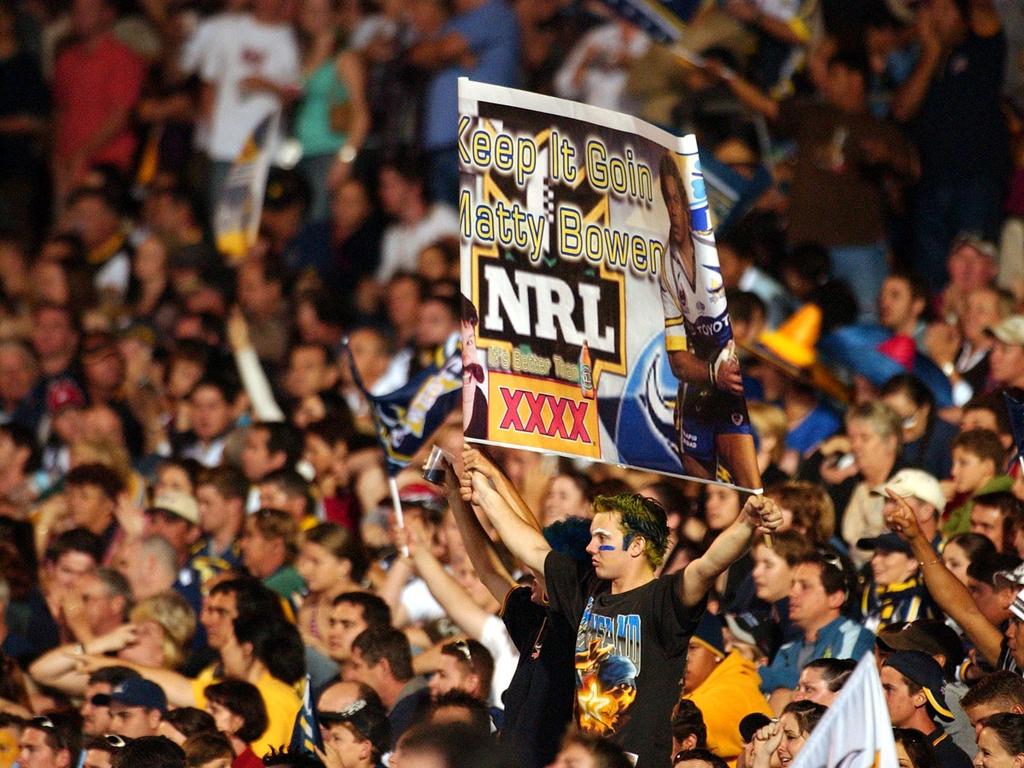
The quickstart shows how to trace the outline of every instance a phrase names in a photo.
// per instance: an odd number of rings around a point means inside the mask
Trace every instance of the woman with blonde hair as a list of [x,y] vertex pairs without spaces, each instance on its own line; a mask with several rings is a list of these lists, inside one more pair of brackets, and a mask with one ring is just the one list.
[[89,674],[97,668],[114,665],[123,665],[138,669],[151,668],[176,669],[183,663],[196,628],[196,615],[185,599],[176,592],[169,590],[140,601],[129,613],[129,622],[102,636],[88,642],[61,646],[48,652],[31,665],[28,672],[37,682],[55,687],[68,693],[82,695],[86,690]]

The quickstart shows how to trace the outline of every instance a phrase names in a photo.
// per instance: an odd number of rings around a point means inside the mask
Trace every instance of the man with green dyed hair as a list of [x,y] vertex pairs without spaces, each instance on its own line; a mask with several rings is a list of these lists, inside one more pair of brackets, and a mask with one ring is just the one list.
[[637,768],[668,768],[671,764],[671,712],[679,697],[689,640],[706,608],[706,597],[718,576],[747,551],[755,535],[776,530],[783,520],[775,503],[763,496],[750,496],[735,523],[721,532],[703,556],[691,562],[683,572],[655,577],[667,551],[669,531],[665,511],[655,500],[632,494],[596,498],[588,548],[592,569],[587,569],[568,556],[553,551],[539,531],[527,524],[493,487],[482,471],[480,453],[467,446],[463,454],[465,472],[461,479],[463,498],[482,510],[513,554],[529,567],[544,574],[551,608],[562,613],[578,629],[575,653],[577,726],[582,733],[609,738],[637,757]]

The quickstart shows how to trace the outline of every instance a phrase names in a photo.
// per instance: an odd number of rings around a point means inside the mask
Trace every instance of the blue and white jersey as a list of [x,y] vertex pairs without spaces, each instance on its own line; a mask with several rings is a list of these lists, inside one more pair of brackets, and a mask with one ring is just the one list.
[[695,275],[692,283],[684,271],[682,255],[670,243],[661,280],[661,294],[666,330],[666,348],[669,352],[687,350],[703,360],[711,361],[732,338],[732,330],[727,308],[725,291],[713,236],[693,232],[691,236],[695,253]]

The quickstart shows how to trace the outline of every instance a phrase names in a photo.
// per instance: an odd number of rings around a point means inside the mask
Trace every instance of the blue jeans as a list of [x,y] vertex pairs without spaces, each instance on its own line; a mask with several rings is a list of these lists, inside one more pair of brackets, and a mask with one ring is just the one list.
[[304,156],[299,165],[299,169],[303,174],[310,187],[311,197],[310,207],[307,216],[307,221],[318,221],[329,217],[330,211],[331,194],[327,187],[327,177],[335,161],[335,154]]
[[998,177],[979,176],[971,178],[958,179],[954,182],[924,182],[919,187],[914,220],[916,247],[916,268],[932,292],[940,291],[948,281],[947,264],[949,248],[954,238],[962,232],[976,233],[993,242],[997,242],[1001,218],[1000,212],[1003,195],[1003,185]]
[[832,277],[844,281],[851,289],[858,302],[858,322],[873,322],[877,316],[877,300],[883,283],[888,273],[887,250],[886,244],[881,242],[876,244],[840,246],[834,246],[829,251]]

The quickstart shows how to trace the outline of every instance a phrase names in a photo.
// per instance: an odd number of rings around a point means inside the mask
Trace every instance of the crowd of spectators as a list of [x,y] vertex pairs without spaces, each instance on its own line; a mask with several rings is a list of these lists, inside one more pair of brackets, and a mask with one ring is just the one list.
[[[0,768],[324,765],[329,768],[497,766],[619,768],[641,753],[639,768],[788,765],[866,652],[876,654],[902,768],[1021,765],[1024,746],[1024,475],[1002,392],[1024,386],[1024,7],[1016,0],[707,0],[683,33],[684,58],[592,0],[0,0]],[[371,412],[353,373],[376,395],[397,390],[460,328],[456,81],[460,75],[629,112],[677,133],[696,132],[703,151],[745,180],[766,173],[771,183],[719,237],[720,258],[768,502],[759,509],[735,490],[511,449],[464,453],[459,411],[432,438],[452,456],[444,488],[424,482],[415,464],[398,476],[405,526],[397,526]],[[576,632],[584,606],[571,574],[629,555],[658,577],[661,667],[636,676],[632,694],[671,694],[639,748],[621,723],[578,722]],[[274,155],[256,244],[237,262],[216,252],[211,222],[230,168],[253,129],[271,114]],[[733,562],[718,555],[735,531],[778,506],[782,524]],[[316,709],[323,749],[306,752],[304,695]],[[638,544],[626,518],[636,509],[650,517]]]

